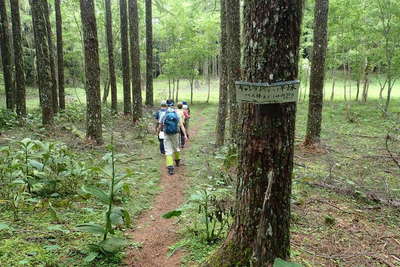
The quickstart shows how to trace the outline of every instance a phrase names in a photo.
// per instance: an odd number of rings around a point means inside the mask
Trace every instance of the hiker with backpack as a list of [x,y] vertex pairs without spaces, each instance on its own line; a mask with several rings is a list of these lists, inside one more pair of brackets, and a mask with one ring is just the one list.
[[168,106],[166,101],[162,101],[161,104],[161,108],[156,113],[155,111],[154,117],[157,121],[156,131],[158,134],[159,146],[160,152],[161,154],[165,154],[164,143],[164,132],[162,131],[158,131],[160,117],[164,116],[167,110]]
[[179,167],[180,163],[180,148],[179,144],[180,130],[183,132],[185,141],[187,140],[187,136],[185,128],[181,119],[180,120],[178,114],[173,107],[173,102],[166,101],[169,105],[169,106],[166,112],[159,120],[159,125],[158,132],[164,131],[164,144],[166,159],[166,164],[168,171],[169,176],[174,174],[174,160],[176,167]]
[[191,115],[190,114],[190,109],[188,103],[185,101],[182,102],[183,107],[184,117],[184,124],[188,137],[189,135],[189,124]]

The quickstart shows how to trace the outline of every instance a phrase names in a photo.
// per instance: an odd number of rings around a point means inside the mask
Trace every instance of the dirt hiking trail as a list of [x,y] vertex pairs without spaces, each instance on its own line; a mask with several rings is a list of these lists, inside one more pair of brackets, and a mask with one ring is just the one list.
[[[174,254],[168,257],[168,248],[178,241],[178,233],[179,227],[174,219],[165,219],[160,217],[167,212],[179,208],[184,201],[184,192],[187,182],[185,174],[185,152],[183,152],[182,166],[175,169],[175,174],[172,176],[168,175],[163,156],[161,166],[161,175],[160,182],[161,192],[155,198],[151,209],[143,213],[136,222],[137,227],[128,234],[132,242],[142,243],[140,248],[129,248],[124,261],[124,266],[147,267],[161,267],[180,266],[183,252],[179,250],[175,251]],[[204,121],[199,112],[196,124],[192,123],[189,136],[193,139]],[[189,149],[192,140],[189,140],[184,149],[185,150]]]

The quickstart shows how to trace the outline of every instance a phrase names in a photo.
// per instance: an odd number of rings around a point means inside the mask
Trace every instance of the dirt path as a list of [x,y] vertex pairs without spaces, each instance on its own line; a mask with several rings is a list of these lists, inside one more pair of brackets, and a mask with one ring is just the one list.
[[[125,266],[146,267],[159,267],[180,266],[182,254],[183,255],[182,251],[176,251],[172,256],[167,257],[168,247],[174,244],[178,241],[177,231],[179,227],[174,219],[164,219],[160,216],[169,211],[179,208],[184,200],[184,190],[186,186],[185,168],[182,166],[176,169],[175,175],[169,176],[165,167],[164,159],[162,160],[161,169],[161,174],[160,185],[163,191],[154,199],[153,208],[144,213],[137,222],[137,228],[129,234],[133,241],[142,243],[142,247],[137,249],[135,248],[128,251],[124,262]],[[204,118],[199,118],[200,122],[193,126],[190,132],[191,138],[195,136]],[[184,149],[187,150],[190,146],[190,140]],[[185,156],[183,152],[183,164]]]

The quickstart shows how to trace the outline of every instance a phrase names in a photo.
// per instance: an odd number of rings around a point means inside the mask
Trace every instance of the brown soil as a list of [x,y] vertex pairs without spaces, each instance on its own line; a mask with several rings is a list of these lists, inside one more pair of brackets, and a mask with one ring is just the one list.
[[[179,208],[184,200],[184,190],[186,186],[185,170],[184,166],[175,169],[176,173],[172,176],[168,175],[165,165],[164,160],[162,160],[160,185],[162,192],[155,198],[152,209],[144,213],[137,222],[137,228],[129,234],[133,241],[141,244],[141,248],[132,248],[127,251],[127,255],[124,261],[124,266],[147,267],[159,267],[180,266],[183,251],[177,251],[172,255],[168,257],[168,248],[178,241],[178,236],[177,232],[179,228],[174,219],[164,219],[161,216],[169,211]],[[195,136],[199,125],[190,130],[190,137]],[[190,142],[184,148],[188,149]]]

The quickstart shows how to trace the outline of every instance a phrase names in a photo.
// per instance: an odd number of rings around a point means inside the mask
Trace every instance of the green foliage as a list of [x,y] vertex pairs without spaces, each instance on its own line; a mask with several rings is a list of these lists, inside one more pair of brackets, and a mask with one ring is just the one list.
[[109,189],[107,193],[102,189],[91,186],[86,186],[82,187],[82,191],[93,196],[103,205],[107,206],[107,210],[105,216],[104,226],[100,225],[101,224],[89,223],[81,224],[76,226],[77,230],[103,236],[103,240],[96,244],[90,244],[88,245],[90,252],[85,259],[85,262],[91,262],[97,258],[95,257],[102,256],[111,257],[122,250],[125,245],[125,241],[122,239],[114,237],[108,239],[108,234],[115,234],[114,226],[117,226],[125,223],[126,228],[130,226],[131,221],[129,213],[124,209],[115,206],[115,197],[120,191],[123,185],[123,181],[127,177],[116,174],[115,164],[118,157],[122,157],[124,155],[115,155],[114,148],[113,134],[112,133],[111,142],[109,148],[111,151],[104,156],[103,159],[110,164],[112,170],[105,168],[101,171],[108,177],[108,185]]
[[302,265],[297,263],[294,263],[283,260],[279,258],[276,258],[274,262],[273,267],[302,267]]

